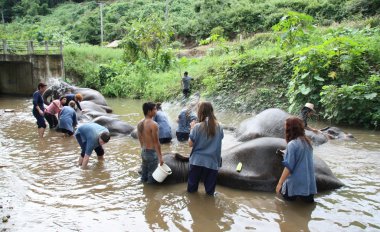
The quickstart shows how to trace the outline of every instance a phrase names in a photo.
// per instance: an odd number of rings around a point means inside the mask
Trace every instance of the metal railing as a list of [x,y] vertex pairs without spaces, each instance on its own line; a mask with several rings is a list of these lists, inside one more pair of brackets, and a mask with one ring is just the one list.
[[25,41],[5,40],[0,40],[0,54],[4,54],[25,55],[30,55],[34,54],[41,55],[45,55],[62,54],[63,48],[63,46],[62,41],[44,41],[40,42],[36,41]]

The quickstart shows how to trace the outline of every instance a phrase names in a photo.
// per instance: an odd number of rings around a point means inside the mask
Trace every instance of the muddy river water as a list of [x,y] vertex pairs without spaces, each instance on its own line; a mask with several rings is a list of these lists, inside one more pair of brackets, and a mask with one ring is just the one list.
[[[316,205],[306,205],[298,203],[288,203],[277,199],[275,193],[244,191],[217,185],[215,198],[206,196],[202,184],[197,194],[186,194],[186,184],[152,186],[139,184],[138,168],[140,164],[139,146],[138,141],[129,136],[121,137],[113,137],[105,147],[106,152],[105,163],[99,164],[93,156],[90,161],[88,170],[83,170],[76,165],[80,149],[74,138],[63,138],[61,134],[48,129],[43,140],[38,140],[35,120],[31,113],[31,99],[0,96],[0,216],[11,216],[6,223],[0,222],[0,231],[380,231],[380,133],[362,129],[342,128],[356,137],[355,142],[344,142],[332,141],[314,149],[314,154],[318,155],[327,163],[334,173],[345,185],[340,189],[316,194]],[[121,119],[135,126],[142,117],[141,101],[118,99],[107,99],[109,104]],[[250,115],[217,112],[217,118],[224,124],[235,126]],[[163,152],[174,151],[187,154],[190,150],[186,144],[174,141],[171,145],[162,145]],[[181,109],[179,105],[164,103],[163,107],[170,117],[174,127],[177,113]],[[227,148],[237,144],[232,132],[226,131],[222,148]],[[327,125],[313,123],[313,127],[322,127]],[[14,109],[14,112],[5,112],[4,109]]]

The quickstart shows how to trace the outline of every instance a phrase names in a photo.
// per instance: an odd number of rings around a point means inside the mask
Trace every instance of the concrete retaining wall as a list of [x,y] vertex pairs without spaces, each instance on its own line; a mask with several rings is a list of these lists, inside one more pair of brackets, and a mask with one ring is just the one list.
[[50,78],[64,77],[63,55],[22,55],[0,54],[0,93],[5,94],[20,95],[31,96],[36,89],[39,82],[46,82]]

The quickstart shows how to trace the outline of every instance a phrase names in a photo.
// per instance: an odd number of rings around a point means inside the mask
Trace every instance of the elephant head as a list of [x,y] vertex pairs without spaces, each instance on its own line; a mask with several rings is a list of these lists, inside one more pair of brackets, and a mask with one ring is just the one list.
[[81,88],[70,85],[69,84],[65,82],[60,80],[50,86],[43,94],[44,103],[48,105],[49,105],[51,101],[55,99],[59,99],[60,96],[63,96],[70,93],[75,94],[79,93],[83,96],[83,100],[86,101],[91,101],[99,105],[107,106],[107,103],[103,95],[97,91],[89,88]]

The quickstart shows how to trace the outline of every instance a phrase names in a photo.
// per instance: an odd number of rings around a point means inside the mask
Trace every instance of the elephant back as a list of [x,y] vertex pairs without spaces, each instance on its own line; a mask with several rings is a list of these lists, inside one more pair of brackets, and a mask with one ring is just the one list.
[[286,112],[280,109],[276,108],[272,108],[263,111],[255,116],[251,118],[247,119],[242,122],[238,128],[237,132],[238,140],[241,141],[246,141],[262,137],[269,137],[284,138],[284,125],[285,121],[290,115]]
[[[276,154],[276,149],[285,149],[286,143],[284,139],[269,137],[264,137],[242,143],[223,152],[222,153],[222,167],[219,171],[218,178],[218,184],[234,188],[261,191],[273,191],[281,174],[283,167],[281,163],[282,159],[282,156]],[[242,164],[242,170],[239,172],[236,171],[236,167],[240,161]]]

